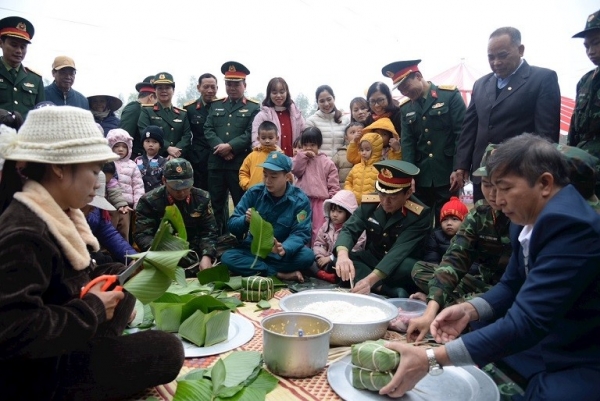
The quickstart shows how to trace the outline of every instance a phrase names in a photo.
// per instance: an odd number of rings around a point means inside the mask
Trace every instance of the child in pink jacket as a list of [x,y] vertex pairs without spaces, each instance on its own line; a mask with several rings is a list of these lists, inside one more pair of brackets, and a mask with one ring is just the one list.
[[[133,140],[126,130],[118,128],[109,131],[106,138],[111,148],[120,158],[114,162],[116,167],[118,183],[122,191],[122,195],[132,209],[135,210],[138,201],[145,192],[143,180],[139,169],[134,161],[130,159],[132,152]],[[129,214],[120,214],[117,229],[126,240],[129,240],[129,232],[131,215]]]
[[[320,279],[333,283],[337,283],[337,276],[333,269],[335,265],[335,258],[333,254],[335,242],[343,225],[358,207],[355,197],[352,191],[346,190],[340,190],[330,199],[324,201],[323,209],[326,219],[320,228],[312,248],[315,255],[315,262],[310,269],[310,273]],[[363,250],[366,237],[364,231],[351,251],[358,251]]]
[[326,199],[329,199],[340,190],[338,170],[332,160],[324,153],[319,152],[323,140],[321,132],[317,127],[309,127],[302,132],[301,139],[302,149],[294,156],[292,172],[297,179],[295,185],[299,188],[303,190],[310,200],[312,213],[312,226],[313,234],[311,240],[311,246],[313,244],[318,232],[324,221],[323,204]]

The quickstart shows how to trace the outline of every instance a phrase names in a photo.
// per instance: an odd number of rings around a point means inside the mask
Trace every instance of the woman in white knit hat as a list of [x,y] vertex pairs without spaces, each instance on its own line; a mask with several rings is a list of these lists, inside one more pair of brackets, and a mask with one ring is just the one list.
[[75,400],[113,399],[131,395],[148,387],[168,382],[176,377],[183,363],[183,350],[180,342],[174,335],[158,331],[148,331],[120,337],[132,312],[135,300],[131,294],[118,291],[101,291],[101,282],[80,299],[81,288],[98,275],[119,273],[125,266],[119,263],[95,266],[87,250],[98,250],[98,242],[93,236],[80,209],[93,199],[98,175],[104,162],[117,158],[97,128],[90,112],[79,108],[66,106],[44,108],[30,112],[18,135],[6,127],[1,128],[0,157],[6,158],[0,190],[0,362],[2,398],[14,400]]

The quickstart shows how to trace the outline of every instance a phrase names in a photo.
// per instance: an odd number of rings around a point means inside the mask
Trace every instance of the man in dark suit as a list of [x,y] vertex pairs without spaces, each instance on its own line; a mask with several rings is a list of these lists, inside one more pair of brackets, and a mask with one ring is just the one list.
[[[458,141],[453,172],[450,177],[451,191],[459,189],[469,177],[470,173],[479,167],[485,149],[489,143],[498,144],[507,139],[527,132],[537,134],[558,143],[560,127],[560,91],[556,73],[551,70],[530,65],[522,58],[524,51],[520,33],[516,28],[505,27],[498,29],[491,34],[488,44],[488,60],[493,73],[486,75],[475,82],[471,100],[464,119],[462,130]],[[481,179],[474,177],[474,202],[483,198],[479,184]]]
[[[600,217],[569,182],[569,171],[560,153],[552,144],[536,135],[524,134],[508,140],[499,146],[486,164],[496,193],[496,202],[512,222],[511,235],[513,253],[502,280],[488,292],[473,300],[445,308],[430,326],[436,341],[447,343],[435,349],[426,350],[394,342],[387,345],[401,353],[401,363],[391,383],[380,392],[397,398],[409,390],[428,372],[439,375],[445,365],[460,366],[474,364],[481,366],[511,355],[517,363],[519,359],[530,367],[524,400],[600,400],[597,389],[600,376],[598,336],[600,330]],[[478,321],[489,325],[458,337],[470,321]],[[524,352],[536,346],[537,353],[524,360]]]

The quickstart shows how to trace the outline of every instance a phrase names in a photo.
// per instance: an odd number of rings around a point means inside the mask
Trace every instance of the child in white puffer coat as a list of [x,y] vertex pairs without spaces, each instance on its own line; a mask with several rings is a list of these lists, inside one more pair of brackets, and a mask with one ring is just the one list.
[[[130,159],[132,151],[133,140],[126,130],[118,128],[109,131],[106,137],[113,152],[117,154],[120,158],[114,162],[116,167],[119,186],[121,188],[124,199],[128,202],[129,207],[134,210],[140,198],[145,192],[143,180],[139,169],[134,161]],[[129,240],[129,235],[131,220],[131,213],[120,214],[118,223],[116,228],[126,240]]]

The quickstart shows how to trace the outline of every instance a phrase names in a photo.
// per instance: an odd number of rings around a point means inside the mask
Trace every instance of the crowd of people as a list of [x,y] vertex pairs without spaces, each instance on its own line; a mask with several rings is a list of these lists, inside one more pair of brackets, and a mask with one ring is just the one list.
[[[440,374],[446,365],[484,364],[502,359],[528,381],[524,399],[562,400],[568,397],[589,399],[600,372],[600,269],[600,187],[596,179],[600,166],[600,11],[589,16],[584,30],[578,33],[595,68],[581,79],[567,145],[559,145],[560,91],[556,72],[527,64],[519,30],[510,26],[497,29],[488,37],[488,59],[492,72],[475,81],[471,102],[467,106],[455,86],[427,81],[419,69],[420,60],[397,61],[383,67],[381,73],[406,99],[395,103],[388,82],[376,82],[350,103],[347,116],[337,107],[333,88],[323,84],[314,91],[318,110],[306,120],[292,100],[288,84],[281,76],[270,79],[262,104],[245,96],[248,68],[237,61],[226,61],[221,68],[227,96],[217,99],[218,78],[209,72],[198,78],[199,97],[180,107],[173,104],[175,78],[168,72],[153,73],[135,85],[138,97],[117,114],[123,103],[113,95],[97,94],[87,97],[73,89],[77,69],[71,56],[57,56],[52,65],[53,82],[44,88],[40,75],[22,64],[34,34],[33,24],[18,16],[0,19],[0,155],[3,161],[0,189],[0,385],[10,399],[114,399],[175,378],[183,362],[182,344],[172,335],[156,331],[119,336],[133,313],[133,298],[128,292],[92,290],[80,298],[81,287],[98,275],[123,271],[129,253],[148,250],[168,204],[179,206],[193,253],[180,261],[189,277],[222,261],[234,274],[245,276],[259,274],[302,282],[309,276],[348,287],[355,293],[420,299],[428,304],[424,316],[411,320],[406,339],[419,342],[430,332],[442,346],[430,350],[393,343],[386,344],[403,355],[394,379],[380,393],[399,398],[427,373]],[[256,214],[273,226],[273,248],[267,257],[256,258],[251,247],[250,223]],[[473,182],[475,204],[470,210],[456,197],[469,179]],[[128,372],[103,362],[118,359]],[[18,386],[24,376],[36,386]]]

